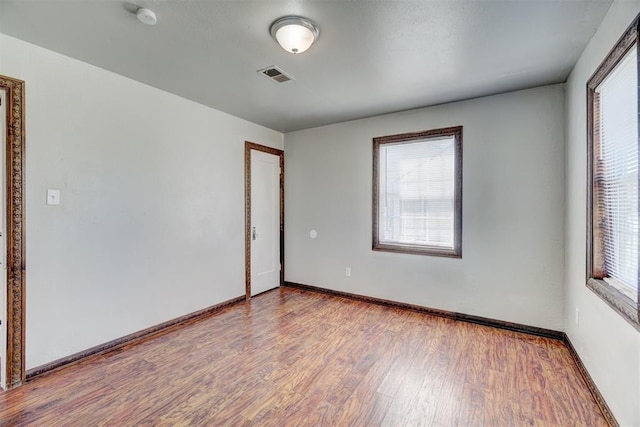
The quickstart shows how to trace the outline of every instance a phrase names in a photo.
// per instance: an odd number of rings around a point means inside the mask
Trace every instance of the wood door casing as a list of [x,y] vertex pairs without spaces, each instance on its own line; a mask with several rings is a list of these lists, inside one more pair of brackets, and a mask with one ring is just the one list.
[[0,75],[0,88],[6,92],[7,105],[6,166],[6,214],[7,222],[6,226],[7,268],[7,338],[6,387],[11,388],[21,385],[25,380],[25,272],[24,231],[24,156],[25,134],[25,82],[20,80]]
[[284,282],[285,261],[284,258],[284,221],[285,209],[284,194],[285,176],[284,151],[279,149],[265,146],[248,141],[245,141],[245,294],[248,301],[251,297],[251,150],[255,150],[279,156],[280,174],[280,262],[281,266],[280,275],[280,285],[282,286]]

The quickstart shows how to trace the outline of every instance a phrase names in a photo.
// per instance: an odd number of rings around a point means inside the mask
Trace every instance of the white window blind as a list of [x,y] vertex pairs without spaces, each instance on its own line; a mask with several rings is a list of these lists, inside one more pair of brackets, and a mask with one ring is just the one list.
[[605,274],[604,280],[617,288],[636,302],[638,293],[638,233],[639,222],[638,195],[638,104],[637,57],[637,49],[634,45],[607,77],[596,87],[594,101],[594,119],[595,131],[599,133],[599,140],[594,168],[594,181],[596,188],[596,214],[599,222],[603,251]]
[[450,249],[454,249],[455,175],[455,138],[450,136],[393,144],[385,144],[380,147],[380,173],[379,222],[378,226],[380,242],[397,244],[430,246]]

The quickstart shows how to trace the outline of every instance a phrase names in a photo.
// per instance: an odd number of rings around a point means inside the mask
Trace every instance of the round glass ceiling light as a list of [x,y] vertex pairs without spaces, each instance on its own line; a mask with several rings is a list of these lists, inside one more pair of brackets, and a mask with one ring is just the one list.
[[271,35],[280,45],[283,49],[291,53],[296,54],[304,52],[315,42],[319,34],[319,30],[316,24],[305,18],[298,16],[285,16],[278,19],[271,24],[270,31]]

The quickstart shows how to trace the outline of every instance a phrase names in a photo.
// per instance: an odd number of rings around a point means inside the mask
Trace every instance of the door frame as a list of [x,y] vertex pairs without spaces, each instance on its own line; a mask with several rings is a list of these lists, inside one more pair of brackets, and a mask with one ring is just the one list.
[[251,150],[259,151],[275,155],[279,157],[280,174],[280,189],[279,193],[280,201],[280,261],[281,265],[280,276],[280,286],[284,285],[284,271],[285,267],[284,256],[284,214],[285,210],[284,205],[284,151],[279,149],[265,146],[248,141],[245,141],[245,296],[246,300],[250,300],[251,296],[251,195]]
[[25,273],[24,222],[25,213],[24,198],[24,169],[25,129],[25,82],[20,80],[0,75],[0,89],[5,90],[7,103],[6,110],[6,193],[6,216],[7,220],[6,239],[7,255],[6,259],[7,277],[6,314],[7,349],[5,365],[6,373],[6,388],[10,389],[22,385],[25,381],[25,307],[26,303],[25,284]]

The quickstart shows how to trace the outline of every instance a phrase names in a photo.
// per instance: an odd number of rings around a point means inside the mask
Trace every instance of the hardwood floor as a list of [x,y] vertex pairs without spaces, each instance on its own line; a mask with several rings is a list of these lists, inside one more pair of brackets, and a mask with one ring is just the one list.
[[290,288],[279,288],[200,320],[42,376],[17,389],[0,394],[0,425],[85,426],[101,425],[316,426],[401,426],[408,425],[445,426],[605,426],[605,421],[563,342],[382,306]]

